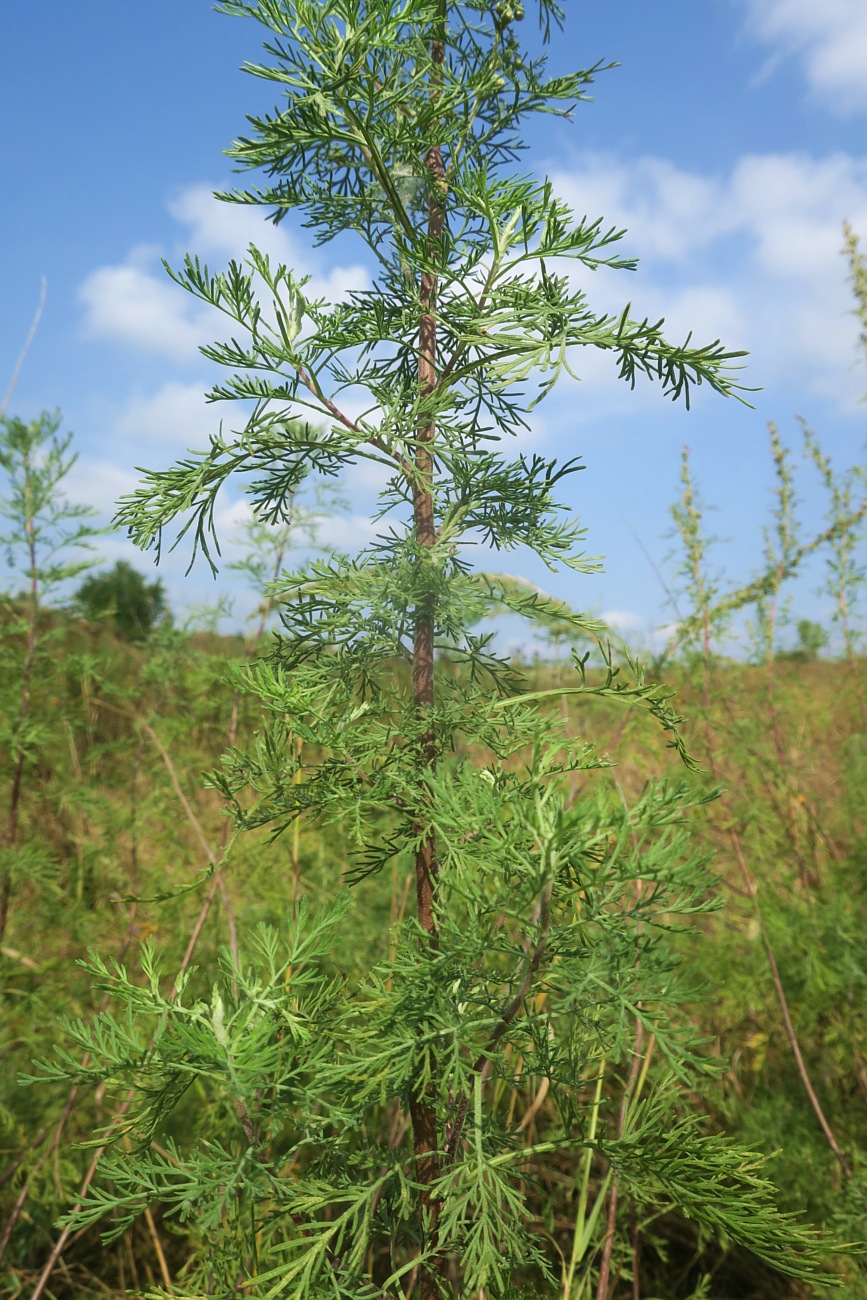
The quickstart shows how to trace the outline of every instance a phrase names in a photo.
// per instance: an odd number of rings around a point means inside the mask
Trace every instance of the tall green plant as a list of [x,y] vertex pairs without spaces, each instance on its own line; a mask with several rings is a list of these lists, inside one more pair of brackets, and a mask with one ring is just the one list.
[[[5,495],[0,500],[0,517],[6,526],[0,540],[10,571],[21,573],[23,588],[6,591],[1,604],[10,674],[4,674],[4,684],[13,683],[14,696],[0,723],[0,749],[7,755],[10,777],[0,858],[0,941],[5,933],[14,881],[31,877],[42,864],[19,845],[19,825],[26,767],[40,744],[41,731],[31,720],[31,694],[40,641],[51,641],[51,631],[41,626],[41,615],[47,600],[66,582],[91,566],[89,560],[68,559],[67,551],[87,545],[97,531],[85,520],[94,513],[87,507],[72,504],[63,496],[63,483],[77,458],[69,452],[72,435],[59,436],[61,416],[44,412],[29,423],[14,417],[0,416],[0,467],[6,475]],[[17,640],[24,639],[24,654],[17,655]]]
[[847,221],[844,225],[844,250],[850,269],[850,279],[856,301],[855,313],[861,325],[860,342],[867,357],[867,259],[860,248],[860,238]]
[[[687,997],[666,932],[709,906],[707,863],[692,850],[681,820],[697,797],[678,784],[650,786],[631,808],[607,784],[570,805],[563,776],[607,766],[589,742],[569,739],[549,708],[564,692],[643,704],[686,759],[669,691],[576,655],[574,684],[535,692],[473,626],[492,604],[587,635],[601,629],[539,593],[472,569],[467,548],[480,538],[499,551],[525,546],[547,565],[590,574],[598,565],[574,551],[583,534],[558,503],[559,485],[581,466],[509,452],[503,444],[587,346],[609,351],[624,380],[656,379],[674,400],[703,382],[722,395],[737,393],[732,351],[672,344],[647,318],[599,315],[570,283],[569,266],[631,268],[616,251],[621,232],[573,215],[547,182],[511,173],[524,119],[535,113],[569,116],[600,67],[557,78],[517,43],[521,5],[480,0],[227,0],[220,9],[264,24],[269,61],[247,69],[279,87],[287,102],[229,150],[241,167],[264,170],[271,183],[222,196],[284,215],[297,207],[320,242],[353,231],[377,266],[372,286],[333,305],[308,297],[306,280],[256,250],[217,274],[190,256],[174,280],[230,319],[232,340],[202,349],[229,372],[210,398],[254,403],[240,435],[214,434],[207,450],[147,476],[117,515],[141,547],[157,547],[177,519],[213,565],[215,495],[228,479],[242,475],[259,518],[280,522],[307,474],[338,475],[364,460],[386,468],[378,538],[358,555],[316,559],[283,583],[282,634],[272,656],[243,670],[244,687],[260,699],[267,721],[253,750],[232,749],[211,777],[241,827],[271,826],[275,839],[300,818],[343,824],[355,847],[355,881],[397,859],[415,874],[416,916],[396,927],[384,957],[364,973],[340,970],[349,900],[343,887],[314,916],[301,902],[280,933],[261,928],[221,970],[210,992],[185,977],[166,995],[153,953],[146,953],[144,988],[125,969],[93,961],[93,978],[130,1012],[67,1028],[93,1062],[85,1071],[71,1055],[42,1065],[42,1077],[92,1078],[135,1090],[133,1155],[116,1152],[72,1221],[115,1216],[119,1229],[150,1202],[201,1226],[202,1238],[177,1293],[305,1297],[492,1296],[609,1294],[617,1272],[641,1267],[618,1226],[624,1210],[646,1222],[673,1208],[748,1245],[783,1271],[809,1276],[816,1260],[813,1238],[774,1211],[759,1160],[721,1138],[702,1138],[682,1086],[702,1064],[681,1007]],[[575,1160],[580,1217],[563,1248],[532,1208],[541,1160]],[[515,1061],[551,1089],[544,1134],[526,1144],[500,1098],[520,1085]],[[178,1116],[193,1085],[204,1103],[193,1138]],[[554,0],[538,0],[543,42],[562,15]],[[327,423],[321,432],[291,421],[308,411]]]

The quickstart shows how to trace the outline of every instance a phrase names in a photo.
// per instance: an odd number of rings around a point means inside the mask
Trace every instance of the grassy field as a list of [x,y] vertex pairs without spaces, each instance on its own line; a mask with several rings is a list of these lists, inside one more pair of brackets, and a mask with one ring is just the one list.
[[[259,718],[226,681],[227,665],[249,653],[242,640],[161,629],[145,648],[120,641],[106,627],[44,613],[41,630],[51,649],[34,661],[30,719],[38,734],[24,761],[8,925],[3,940],[0,1118],[1,1294],[31,1295],[61,1234],[55,1223],[98,1169],[99,1148],[86,1144],[125,1102],[118,1089],[18,1085],[17,1078],[61,1041],[60,1016],[91,1018],[104,1003],[78,962],[90,948],[139,972],[140,944],[152,938],[169,973],[192,961],[203,991],[210,988],[217,951],[263,921],[280,926],[302,895],[315,908],[339,891],[353,860],[344,827],[297,824],[273,844],[260,831],[233,840],[218,797],[201,779],[229,745],[250,742]],[[651,778],[663,776],[722,792],[693,813],[692,835],[713,860],[720,908],[671,941],[683,954],[696,997],[683,1011],[701,1031],[710,1068],[693,1100],[707,1129],[737,1134],[758,1150],[782,1152],[771,1167],[782,1207],[804,1213],[837,1241],[864,1238],[867,1134],[867,663],[855,656],[843,661],[774,658],[758,666],[711,658],[667,664],[664,679],[675,687],[688,745],[702,770],[689,774],[641,710],[591,700],[550,706],[567,718],[569,733],[594,739],[615,765],[576,778],[568,798],[634,799]],[[742,1250],[702,1239],[685,1217],[665,1206],[652,1224],[632,1224],[632,1257],[612,1261],[621,1276],[615,1295],[753,1297],[819,1294],[786,1280]],[[46,1294],[75,1297],[172,1287],[181,1274],[197,1224],[164,1220],[157,1205],[104,1247],[96,1227],[70,1233],[53,1265]],[[341,969],[349,980],[387,950],[410,897],[410,863],[399,860],[358,886]],[[576,1170],[560,1159],[531,1166],[525,1191],[554,1259],[567,1255],[574,1237]],[[550,1103],[545,1089],[516,1062],[516,1084],[497,1099],[524,1145],[544,1138]],[[14,710],[26,641],[10,622],[4,642],[4,708]],[[833,1259],[846,1296],[867,1296],[867,1274],[855,1254]],[[555,687],[571,669],[540,663],[526,669],[532,690]],[[195,1088],[176,1113],[177,1132],[154,1135],[156,1148],[198,1121]],[[393,1113],[377,1117],[402,1139],[407,1120]],[[592,1186],[600,1186],[605,1169],[593,1167]]]

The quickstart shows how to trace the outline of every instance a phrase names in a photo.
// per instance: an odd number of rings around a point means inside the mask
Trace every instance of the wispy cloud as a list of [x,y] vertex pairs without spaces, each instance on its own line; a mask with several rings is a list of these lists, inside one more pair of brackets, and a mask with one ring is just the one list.
[[330,265],[326,253],[301,240],[285,224],[277,225],[263,220],[263,208],[228,203],[216,200],[210,187],[200,184],[187,187],[168,205],[168,211],[185,231],[178,247],[208,257],[244,259],[248,245],[253,244],[275,262],[284,263],[298,276],[309,275],[311,280],[307,293],[310,298],[322,297],[331,302],[342,300],[350,291],[365,288],[370,282],[369,274],[362,264]]
[[223,409],[205,402],[201,383],[170,382],[150,396],[137,396],[130,399],[115,422],[115,431],[124,444],[138,449],[143,448],[202,449],[207,447],[209,434],[216,432]]
[[831,110],[844,116],[867,111],[867,6],[863,0],[738,0],[746,9],[748,34],[771,47],[775,57],[796,57],[802,65],[808,84],[815,97]]
[[[104,458],[79,457],[69,472],[64,484],[67,496],[72,502],[85,502],[96,511],[100,521],[107,522],[115,513],[117,500],[120,496],[134,491],[137,486],[137,476],[134,470],[125,468]],[[100,542],[100,550],[105,548]]]

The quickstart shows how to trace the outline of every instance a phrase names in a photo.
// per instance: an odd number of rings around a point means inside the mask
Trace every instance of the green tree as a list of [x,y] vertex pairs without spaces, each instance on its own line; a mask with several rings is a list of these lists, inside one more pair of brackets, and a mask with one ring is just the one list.
[[[254,403],[242,431],[145,478],[117,515],[139,546],[156,549],[175,520],[214,566],[214,500],[225,481],[243,476],[259,519],[280,523],[306,475],[336,476],[363,460],[388,468],[377,539],[358,555],[316,559],[282,582],[282,633],[271,655],[238,671],[266,715],[255,749],[232,749],[208,780],[225,796],[239,828],[269,825],[276,838],[300,817],[343,825],[355,843],[354,881],[396,859],[415,873],[416,914],[382,939],[382,958],[360,975],[340,976],[341,932],[353,900],[335,880],[333,902],[312,912],[303,897],[281,933],[260,929],[222,969],[205,999],[182,978],[167,995],[149,949],[144,989],[125,970],[94,962],[94,978],[133,1012],[67,1028],[91,1064],[66,1056],[42,1065],[42,1077],[93,1078],[138,1092],[133,1154],[116,1150],[70,1224],[113,1215],[120,1231],[151,1201],[202,1226],[201,1248],[187,1269],[187,1295],[398,1297],[414,1277],[421,1296],[609,1295],[624,1206],[645,1224],[672,1207],[798,1276],[815,1270],[814,1239],[774,1210],[760,1160],[721,1137],[703,1137],[688,1100],[689,1080],[702,1067],[668,930],[710,906],[708,869],[681,825],[689,805],[708,797],[677,783],[652,786],[630,807],[603,778],[607,760],[567,734],[549,707],[565,693],[645,706],[687,762],[668,691],[601,658],[574,655],[574,679],[555,690],[534,690],[473,626],[493,605],[582,638],[603,630],[540,592],[472,569],[467,545],[481,537],[498,551],[525,547],[549,565],[587,574],[598,565],[575,551],[583,532],[557,501],[560,484],[581,466],[508,451],[508,438],[588,346],[609,352],[623,380],[656,379],[671,398],[688,400],[694,384],[736,394],[736,351],[668,342],[659,324],[630,312],[600,316],[570,281],[569,268],[633,267],[617,250],[620,232],[572,214],[547,181],[511,173],[526,116],[572,113],[600,67],[557,78],[517,43],[518,4],[463,0],[225,0],[222,12],[253,17],[266,27],[268,61],[247,66],[286,98],[229,151],[241,168],[262,169],[269,183],[222,197],[270,209],[276,221],[298,208],[320,242],[353,231],[377,266],[372,286],[332,304],[308,296],[307,282],[256,249],[218,274],[190,256],[173,279],[229,318],[232,339],[203,350],[228,372],[210,399]],[[573,1160],[578,1212],[567,1255],[528,1204],[541,1159]],[[518,1085],[517,1060],[529,1076],[546,1080],[552,1100],[543,1138],[526,1146],[501,1096]],[[210,1103],[197,1137],[150,1146],[194,1078]],[[563,15],[554,0],[537,0],[543,41]],[[596,792],[571,802],[564,777],[584,771]],[[323,430],[291,422],[312,412]]]
[[163,583],[158,580],[149,584],[142,574],[125,561],[119,559],[112,569],[87,576],[74,595],[74,607],[86,618],[93,620],[109,619],[120,637],[132,641],[143,640],[167,611]]
[[797,641],[796,647],[785,656],[797,660],[805,662],[813,662],[818,658],[822,650],[828,645],[830,638],[828,631],[820,624],[808,619],[799,619],[796,625]]

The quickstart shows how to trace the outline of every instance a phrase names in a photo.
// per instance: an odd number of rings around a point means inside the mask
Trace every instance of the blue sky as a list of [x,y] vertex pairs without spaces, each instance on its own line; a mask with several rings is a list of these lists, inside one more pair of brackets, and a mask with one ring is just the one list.
[[[588,529],[587,550],[606,557],[601,577],[548,576],[520,552],[491,563],[545,585],[578,608],[605,614],[640,641],[672,617],[657,573],[670,549],[668,507],[677,494],[681,447],[688,443],[716,534],[725,539],[717,557],[733,584],[748,579],[758,563],[772,487],[766,421],[797,445],[797,414],[814,426],[838,469],[864,458],[865,373],[841,249],[844,218],[867,239],[867,8],[861,0],[621,0],[566,0],[567,24],[551,50],[555,71],[616,59],[571,123],[546,123],[529,135],[525,168],[547,174],[576,210],[628,228],[623,249],[640,257],[637,273],[600,273],[587,282],[595,306],[667,317],[671,334],[750,350],[745,382],[758,387],[753,411],[700,390],[689,414],[643,384],[633,394],[594,356],[581,356],[582,383],[566,382],[537,413],[527,443],[543,454],[584,458],[567,499]],[[217,265],[242,254],[250,239],[275,251],[332,298],[368,280],[362,249],[348,240],[314,252],[298,224],[272,228],[261,213],[217,204],[210,192],[232,180],[221,151],[244,129],[244,115],[273,107],[272,91],[238,69],[260,53],[259,25],[213,13],[206,0],[151,0],[145,5],[108,4],[105,0],[5,0],[0,25],[5,64],[0,88],[4,299],[0,322],[0,395],[5,391],[46,276],[46,311],[8,409],[27,418],[60,407],[80,457],[69,483],[70,496],[110,516],[115,499],[136,484],[134,465],[166,466],[188,447],[202,447],[221,413],[200,397],[215,375],[196,347],[216,334],[206,315],[161,271],[160,256],[176,261],[189,249]],[[230,574],[215,586],[203,565],[185,580],[186,554],[165,558],[160,570],[176,609],[200,605],[233,586]],[[322,540],[347,549],[365,540],[373,484],[352,480],[350,514],[326,525]],[[823,617],[829,605],[814,569],[794,595],[795,616]],[[822,497],[805,466],[799,482],[806,528],[821,526]],[[124,556],[148,572],[152,562],[116,536],[101,543],[107,561]],[[227,497],[219,521],[227,540],[245,511],[242,500]],[[250,602],[237,594],[237,622]]]

